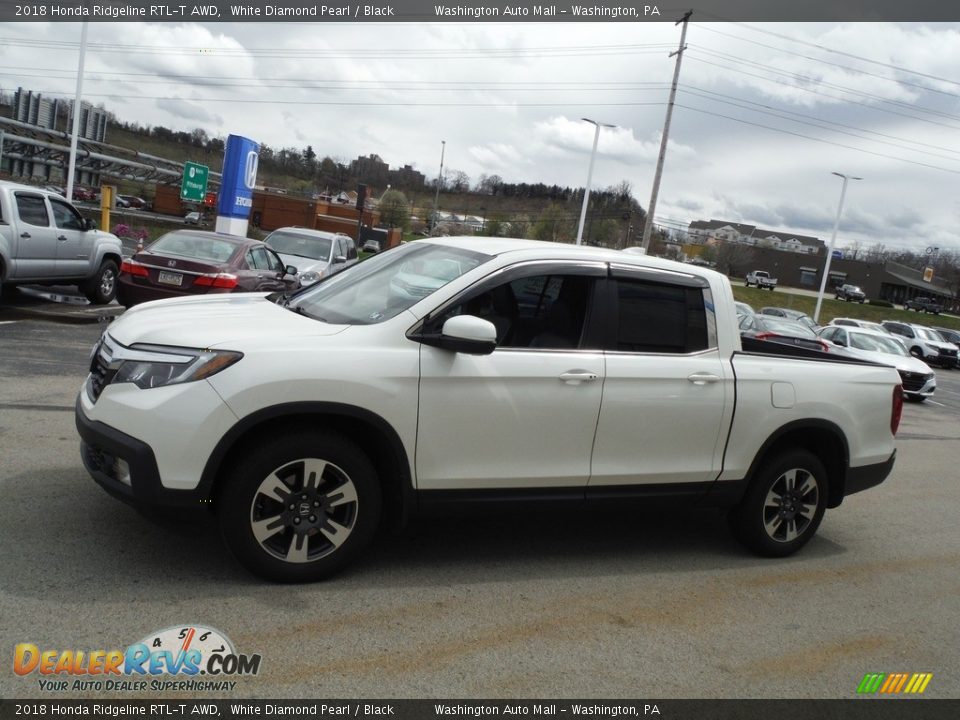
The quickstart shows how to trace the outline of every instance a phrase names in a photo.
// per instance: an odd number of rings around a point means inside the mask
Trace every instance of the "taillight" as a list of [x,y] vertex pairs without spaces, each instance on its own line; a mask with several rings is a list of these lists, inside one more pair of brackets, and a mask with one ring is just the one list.
[[762,340],[766,340],[773,337],[779,337],[775,333],[769,332],[761,332],[754,335],[755,339]]
[[820,340],[819,339],[819,343],[823,352],[829,352],[829,347],[824,341]]
[[129,274],[133,276],[148,277],[149,275],[147,268],[133,260],[123,260],[121,266],[121,271]]
[[901,420],[903,405],[903,392],[902,385],[897,384],[893,390],[892,406],[890,426],[892,435],[896,435]]
[[237,276],[231,274],[222,273],[218,274],[199,275],[194,282],[194,286],[204,286],[216,288],[231,289],[235,288],[238,284],[238,280]]

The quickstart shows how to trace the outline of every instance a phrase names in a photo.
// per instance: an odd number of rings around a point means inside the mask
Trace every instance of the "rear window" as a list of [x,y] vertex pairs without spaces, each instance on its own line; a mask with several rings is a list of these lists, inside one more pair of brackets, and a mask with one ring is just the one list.
[[238,244],[219,238],[193,235],[185,233],[174,232],[163,236],[148,248],[151,253],[176,256],[220,263],[228,261],[238,248]]
[[616,345],[617,351],[689,354],[709,348],[707,315],[703,290],[645,281],[618,280],[617,285],[619,312]]

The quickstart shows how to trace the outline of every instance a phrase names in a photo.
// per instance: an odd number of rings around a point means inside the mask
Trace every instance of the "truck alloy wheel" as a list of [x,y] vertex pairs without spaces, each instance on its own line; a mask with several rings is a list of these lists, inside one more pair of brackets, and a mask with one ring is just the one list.
[[366,455],[346,437],[318,432],[275,436],[244,454],[222,478],[217,506],[222,532],[230,549],[248,570],[265,578],[283,582],[299,582],[322,579],[348,563],[372,538],[380,517],[381,496],[375,470]]
[[731,527],[737,539],[758,554],[773,557],[786,556],[801,548],[815,533],[825,512],[827,497],[827,473],[819,459],[807,450],[796,449],[782,453],[766,463],[756,475],[741,503],[730,515]]
[[117,288],[118,268],[115,262],[111,260],[105,260],[97,272],[82,288],[85,295],[92,304],[108,304],[115,298]]

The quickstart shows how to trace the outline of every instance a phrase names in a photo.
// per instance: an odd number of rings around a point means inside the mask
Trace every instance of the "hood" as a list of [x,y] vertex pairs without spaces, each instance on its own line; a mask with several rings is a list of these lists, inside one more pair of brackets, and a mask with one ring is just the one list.
[[297,268],[298,274],[301,275],[307,272],[314,272],[321,273],[326,270],[329,264],[329,260],[318,260],[295,255],[291,255],[282,253],[277,253],[285,265],[291,265]]
[[862,350],[855,348],[844,348],[851,355],[874,362],[895,367],[898,371],[927,374],[934,374],[932,369],[924,362],[912,356],[901,356],[893,354],[872,351]]
[[124,346],[140,343],[198,348],[205,348],[253,340],[262,341],[272,338],[288,338],[294,335],[305,336],[335,335],[349,326],[328,324],[296,313],[265,299],[267,293],[239,293],[210,296],[196,296],[148,302],[128,310],[108,327],[109,335]]

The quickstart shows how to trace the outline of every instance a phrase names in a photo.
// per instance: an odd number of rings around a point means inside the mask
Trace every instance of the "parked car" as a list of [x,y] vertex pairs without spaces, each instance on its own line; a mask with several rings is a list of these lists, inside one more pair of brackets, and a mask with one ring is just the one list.
[[830,352],[830,346],[818,337],[816,333],[804,324],[787,318],[765,315],[745,315],[740,317],[739,326],[742,337],[751,337],[755,339],[788,344],[822,352]]
[[785,318],[799,322],[815,332],[820,326],[809,316],[802,311],[794,310],[789,308],[773,307],[763,307],[759,312],[760,314]]
[[301,286],[311,285],[358,262],[359,258],[355,242],[350,236],[305,228],[285,227],[274,231],[263,241],[276,252],[284,263],[294,265],[298,268]]
[[864,303],[866,299],[865,292],[859,286],[848,284],[843,284],[836,288],[835,295],[835,299],[853,302]]
[[93,202],[97,201],[99,196],[96,190],[91,188],[79,187],[80,186],[73,188],[73,198],[75,201],[88,202]]
[[879,323],[859,319],[847,318],[833,318],[828,325],[833,326],[857,327],[887,334],[891,334]]
[[125,203],[122,207],[140,210],[145,210],[149,209],[149,205],[147,201],[140,197],[129,195],[117,195],[117,204],[120,205],[121,201]]
[[747,303],[739,301],[737,301],[734,303],[736,310],[737,316],[750,315],[756,314],[751,305]]
[[921,402],[932,396],[936,389],[936,376],[932,369],[923,361],[911,355],[901,339],[886,332],[879,332],[862,328],[851,328],[839,326],[829,326],[822,329],[819,334],[822,338],[846,349],[848,353],[870,361],[893,365],[899,373],[905,397],[913,402]]
[[43,189],[48,192],[65,198],[65,188],[60,186],[52,185],[46,185]]
[[942,337],[944,341],[957,345],[960,349],[960,332],[952,329],[939,327],[934,327],[933,329]]
[[183,229],[170,232],[122,263],[118,286],[118,302],[127,307],[154,300],[192,295],[238,292],[266,292],[289,291],[298,287],[297,267],[285,265],[277,254],[257,240],[213,232]]
[[115,235],[97,230],[94,221],[85,218],[58,193],[0,180],[0,282],[5,286],[24,284],[76,284],[92,304],[105,304],[113,301],[122,255],[122,243]]
[[896,321],[883,321],[882,325],[888,332],[903,338],[907,347],[911,354],[929,363],[935,364],[943,368],[953,368],[958,366],[958,349],[956,345],[945,341],[937,332],[924,326]]
[[761,270],[756,270],[747,274],[745,281],[745,287],[755,286],[759,289],[766,289],[772,291],[777,287],[778,280],[770,276],[769,272]]
[[914,310],[918,312],[923,312],[937,315],[942,312],[943,308],[940,302],[932,298],[923,296],[919,296],[906,301],[904,304],[904,310]]
[[379,253],[381,249],[380,241],[373,239],[369,239],[363,243],[362,250],[367,253],[374,254]]
[[193,211],[186,214],[184,218],[184,225],[201,225],[203,221],[203,217],[201,213],[196,211]]
[[[213,506],[227,546],[249,570],[272,580],[309,581],[326,577],[356,559],[383,522],[398,526],[426,506],[514,499],[564,501],[587,510],[587,500],[653,497],[728,508],[735,537],[757,554],[780,557],[796,552],[814,535],[826,510],[885,479],[892,470],[903,398],[896,369],[863,362],[802,358],[742,351],[729,280],[716,271],[608,249],[499,238],[459,237],[416,241],[379,254],[297,294],[181,298],[137,307],[110,324],[97,345],[75,409],[84,463],[94,480],[118,497],[143,506]],[[416,277],[420,289],[401,302],[386,290],[401,276]]]
[[114,195],[113,200],[115,207],[121,209],[127,209],[131,208],[131,204],[126,196],[118,195]]

